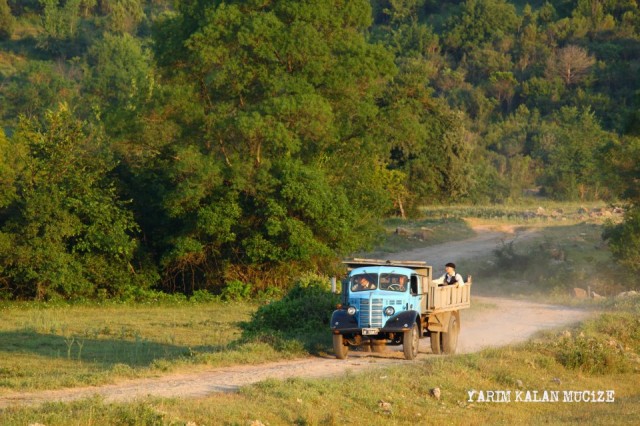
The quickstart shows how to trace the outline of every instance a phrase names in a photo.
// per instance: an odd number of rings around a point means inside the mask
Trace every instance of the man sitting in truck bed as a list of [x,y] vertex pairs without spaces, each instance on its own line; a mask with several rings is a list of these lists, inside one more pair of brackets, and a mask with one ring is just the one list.
[[436,284],[440,286],[458,284],[463,287],[465,284],[462,276],[455,271],[456,265],[453,263],[447,263],[445,266],[445,273],[439,278],[433,281]]

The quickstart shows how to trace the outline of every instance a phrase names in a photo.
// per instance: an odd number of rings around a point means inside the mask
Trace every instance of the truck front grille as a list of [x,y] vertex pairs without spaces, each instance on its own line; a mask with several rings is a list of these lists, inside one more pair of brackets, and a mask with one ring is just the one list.
[[383,303],[382,299],[378,298],[372,299],[362,299],[360,302],[360,327],[382,327],[383,315]]

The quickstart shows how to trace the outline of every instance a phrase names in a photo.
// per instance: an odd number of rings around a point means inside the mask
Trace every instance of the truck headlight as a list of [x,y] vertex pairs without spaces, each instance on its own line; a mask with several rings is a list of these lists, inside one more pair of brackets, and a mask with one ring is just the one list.
[[356,314],[356,308],[353,306],[349,306],[347,309],[347,313],[352,316]]
[[391,316],[395,314],[395,309],[391,306],[389,306],[384,309],[385,316]]

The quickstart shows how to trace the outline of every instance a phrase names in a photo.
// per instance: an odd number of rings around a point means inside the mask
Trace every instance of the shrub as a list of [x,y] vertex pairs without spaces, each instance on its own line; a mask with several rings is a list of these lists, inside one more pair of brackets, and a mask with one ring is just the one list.
[[590,374],[600,374],[623,373],[632,369],[630,361],[638,357],[634,352],[640,345],[640,332],[636,331],[639,324],[637,319],[627,313],[619,314],[605,314],[593,321],[588,321],[577,330],[570,332],[566,331],[556,338],[540,344],[537,349],[543,353],[553,357],[563,366]]
[[604,240],[608,240],[610,249],[619,263],[635,271],[640,270],[640,207],[634,207],[626,212],[624,222],[620,224],[616,225],[609,224],[605,229],[602,236]]
[[244,283],[238,280],[234,280],[227,283],[226,287],[223,288],[221,294],[221,298],[226,301],[242,301],[247,300],[251,296],[252,290],[252,285],[248,283]]
[[331,293],[329,280],[325,277],[314,275],[307,275],[300,278],[289,292],[280,300],[260,307],[255,313],[249,323],[245,325],[245,329],[250,332],[269,331],[292,332],[307,331],[314,332],[327,329],[332,311],[339,300],[339,296]]

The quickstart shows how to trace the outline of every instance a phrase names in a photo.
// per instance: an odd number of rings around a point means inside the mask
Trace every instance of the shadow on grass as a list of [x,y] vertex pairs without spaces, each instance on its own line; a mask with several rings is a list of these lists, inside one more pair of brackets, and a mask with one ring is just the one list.
[[68,337],[50,334],[43,334],[33,331],[25,330],[19,331],[0,332],[0,353],[11,354],[30,353],[45,357],[75,360],[96,363],[106,367],[111,367],[117,364],[124,364],[132,367],[146,367],[158,360],[173,360],[178,358],[191,356],[196,352],[217,352],[229,347],[206,346],[188,347],[149,341],[144,339],[128,340],[104,339],[87,338],[80,336],[72,336]]

